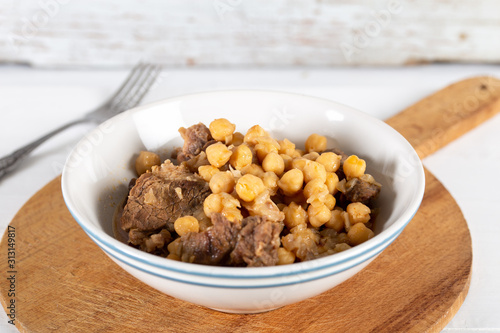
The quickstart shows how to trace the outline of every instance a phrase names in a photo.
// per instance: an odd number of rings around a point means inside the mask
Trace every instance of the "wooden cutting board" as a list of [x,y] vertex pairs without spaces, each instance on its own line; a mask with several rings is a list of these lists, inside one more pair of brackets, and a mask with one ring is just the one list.
[[[22,332],[246,332],[438,332],[451,320],[465,299],[470,281],[472,257],[471,237],[465,220],[454,199],[436,178],[426,170],[426,189],[421,208],[397,240],[360,273],[342,284],[316,297],[266,313],[251,315],[240,315],[220,313],[172,298],[157,291],[130,276],[107,257],[83,232],[67,210],[62,197],[59,177],[53,180],[31,198],[21,209],[10,224],[9,230],[15,230],[15,267],[8,267],[9,236],[6,231],[0,245],[2,276],[0,280],[1,301],[8,314],[11,300],[15,300],[15,325]],[[500,111],[500,81],[486,76],[462,81],[446,88],[414,105],[387,121],[412,143],[421,157],[426,156]],[[15,274],[15,282],[12,286],[7,278]],[[9,296],[10,287],[15,287],[15,296]]]

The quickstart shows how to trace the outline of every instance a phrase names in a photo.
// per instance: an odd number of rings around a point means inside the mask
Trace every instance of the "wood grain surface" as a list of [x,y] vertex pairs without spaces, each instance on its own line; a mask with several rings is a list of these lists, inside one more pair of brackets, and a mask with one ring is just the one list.
[[[384,252],[362,271],[342,284],[316,297],[266,313],[251,315],[238,315],[221,313],[178,300],[160,293],[129,275],[114,263],[86,236],[65,207],[60,188],[60,178],[56,178],[31,198],[16,215],[10,225],[15,228],[16,268],[16,326],[23,332],[218,332],[318,332],[438,332],[449,322],[464,301],[470,282],[472,255],[471,239],[467,224],[455,200],[435,177],[426,170],[426,185],[424,199],[418,212],[399,237]],[[500,110],[496,93],[499,81],[492,78],[477,78],[461,82],[444,89],[418,103],[387,121],[413,143],[422,157],[432,152]],[[490,98],[478,98],[479,105],[451,121],[442,121],[447,105],[466,105],[464,101],[475,90],[492,92]],[[10,284],[6,277],[9,270],[7,258],[8,237],[5,233],[0,244],[0,271],[6,276],[0,279],[0,298],[5,310],[12,297],[8,295]]]
[[[407,332],[440,331],[460,307],[468,290],[472,255],[470,234],[465,220],[453,198],[428,171],[425,196],[420,210],[397,240],[359,274],[333,289],[313,298],[263,314],[249,315],[226,314],[204,308],[167,296],[144,284],[121,269],[98,248],[81,229],[67,210],[62,197],[59,178],[52,181],[28,201],[10,224],[16,231],[17,278],[16,285],[16,325],[21,332],[218,332]],[[4,278],[0,280],[2,302],[5,308],[8,297],[9,282]],[[5,234],[0,247],[1,253],[7,253],[7,240]],[[0,262],[0,272],[9,272],[5,259]]]
[[69,67],[105,67],[130,66],[141,60],[160,62],[167,66],[181,67],[186,66],[330,66],[363,65],[399,65],[438,61],[499,63],[500,45],[494,41],[500,33],[499,2],[494,0],[417,1],[387,0],[314,1],[284,0],[267,1],[219,0],[206,1],[118,0],[98,1],[89,7],[86,2],[65,0],[19,1],[0,1],[0,62],[24,63],[32,66],[64,68]]
[[487,120],[500,111],[500,80],[490,76],[476,77],[457,82],[409,107],[386,121],[390,125],[403,135],[413,146],[421,158],[427,156]]

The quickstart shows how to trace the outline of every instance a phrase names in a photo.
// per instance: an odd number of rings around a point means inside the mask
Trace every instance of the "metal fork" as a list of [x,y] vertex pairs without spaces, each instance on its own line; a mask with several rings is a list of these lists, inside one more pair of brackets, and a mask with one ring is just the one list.
[[101,123],[115,115],[138,105],[154,83],[161,71],[161,67],[157,65],[145,64],[142,63],[135,66],[129,75],[115,93],[109,99],[96,109],[88,113],[81,118],[70,122],[54,130],[29,144],[22,147],[10,154],[0,159],[0,179],[13,170],[23,158],[27,156],[36,148],[51,137],[74,125],[87,122]]

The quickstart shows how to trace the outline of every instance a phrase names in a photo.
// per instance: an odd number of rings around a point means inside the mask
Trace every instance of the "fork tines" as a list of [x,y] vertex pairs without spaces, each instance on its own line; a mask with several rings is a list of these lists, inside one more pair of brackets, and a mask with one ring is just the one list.
[[135,66],[125,81],[111,99],[113,102],[109,107],[114,110],[118,109],[122,110],[132,108],[139,104],[156,80],[156,79],[161,72],[161,66],[158,65],[140,63]]

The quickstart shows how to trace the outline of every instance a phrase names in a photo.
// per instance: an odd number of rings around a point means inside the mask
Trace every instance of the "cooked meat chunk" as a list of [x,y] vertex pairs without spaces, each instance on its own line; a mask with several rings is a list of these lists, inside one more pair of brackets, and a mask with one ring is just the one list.
[[147,232],[136,230],[138,229],[131,229],[129,232],[129,243],[133,245],[139,245],[144,242],[145,238],[147,238]]
[[195,233],[190,233],[183,235],[180,239],[179,255],[182,261],[210,265],[224,264],[227,260],[236,243],[238,233],[241,228],[239,224],[230,222],[221,213],[214,213],[212,216],[212,226],[203,232]]
[[192,158],[197,155],[205,149],[211,143],[215,143],[208,128],[204,124],[200,123],[189,127],[188,129],[182,128],[179,131],[181,135],[184,140],[182,151],[177,154],[177,160],[180,162],[186,161]]
[[189,233],[181,237],[177,255],[179,255],[182,261],[210,265],[218,265],[229,264],[237,266],[266,266],[275,265],[278,261],[277,249],[281,246],[279,237],[283,224],[270,222],[263,216],[254,216],[248,217],[242,220],[241,225],[237,223],[232,223],[219,213],[212,214],[212,226],[203,232],[195,233]]
[[358,178],[354,178],[346,183],[346,190],[345,195],[348,201],[353,202],[360,202],[366,205],[371,206],[376,198],[378,197],[381,188],[380,185],[368,182],[364,180]]
[[282,229],[282,224],[267,221],[264,216],[251,216],[242,220],[242,228],[238,235],[235,248],[230,255],[232,264],[236,266],[246,266],[250,267],[269,266],[276,265],[278,261],[278,249],[280,245],[280,233]]
[[138,246],[142,250],[150,253],[154,253],[165,248],[165,245],[171,241],[171,234],[165,228],[158,232],[150,234],[150,235],[146,232],[135,229],[131,229],[129,233],[129,240],[130,244]]
[[140,176],[130,191],[120,222],[123,230],[137,229],[139,231],[153,231],[164,228],[171,232],[175,231],[173,225],[176,219],[181,216],[190,215],[196,216],[202,212],[204,199],[211,193],[207,182],[206,182],[198,176],[189,172],[186,166],[175,166],[168,160],[160,166],[156,166],[152,168],[152,172],[145,173]]
[[132,178],[129,183],[128,186],[128,191],[129,193],[131,189],[135,186],[137,179],[138,178]]

